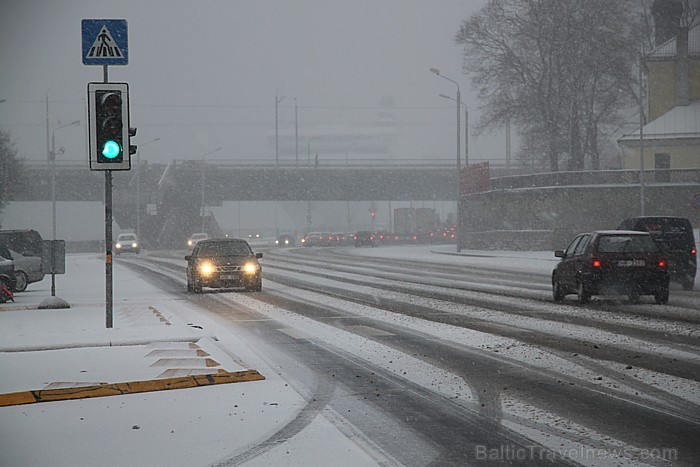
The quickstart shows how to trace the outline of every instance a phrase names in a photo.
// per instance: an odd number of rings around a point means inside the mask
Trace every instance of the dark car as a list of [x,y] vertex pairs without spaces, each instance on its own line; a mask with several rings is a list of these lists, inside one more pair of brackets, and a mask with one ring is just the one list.
[[295,246],[295,239],[293,235],[289,234],[283,234],[279,236],[278,236],[275,241],[275,246],[278,247],[291,247]]
[[258,260],[263,257],[262,253],[254,253],[247,241],[240,239],[211,239],[199,241],[195,246],[192,254],[185,256],[187,263],[187,292],[201,293],[203,287],[219,288],[230,287],[242,287],[249,291],[262,291],[262,268]]
[[660,244],[668,256],[668,268],[672,280],[680,283],[685,290],[692,290],[694,286],[697,268],[697,251],[692,226],[688,219],[679,217],[661,216],[647,216],[625,219],[617,229],[649,232],[653,239]]
[[612,293],[627,295],[632,303],[638,301],[640,295],[653,295],[657,304],[666,304],[669,297],[669,276],[666,255],[648,233],[614,230],[578,234],[565,250],[556,250],[554,255],[562,259],[552,273],[553,298],[557,301],[563,300],[566,295],[576,293],[581,304],[588,302],[591,296]]
[[376,246],[374,234],[370,231],[357,231],[354,237],[354,246],[357,247],[367,246],[372,247]]

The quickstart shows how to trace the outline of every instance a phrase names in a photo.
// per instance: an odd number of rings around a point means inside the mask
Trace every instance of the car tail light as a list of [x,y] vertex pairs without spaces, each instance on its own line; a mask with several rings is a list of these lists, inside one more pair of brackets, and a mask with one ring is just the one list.
[[696,248],[692,248],[691,250],[691,254],[694,255],[698,254],[697,253],[697,249]]
[[593,259],[592,261],[592,265],[594,268],[598,268],[602,267],[602,261],[599,259]]
[[667,263],[666,259],[660,259],[658,262],[658,267],[661,268],[665,268],[667,267]]

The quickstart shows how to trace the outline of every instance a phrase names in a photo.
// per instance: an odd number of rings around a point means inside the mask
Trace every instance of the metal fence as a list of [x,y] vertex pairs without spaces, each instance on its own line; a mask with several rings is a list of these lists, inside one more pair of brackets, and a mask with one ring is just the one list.
[[[603,170],[601,171],[559,172],[497,177],[491,179],[491,190],[521,189],[525,188],[587,185],[640,185],[640,170]],[[643,183],[648,184],[700,184],[700,169],[657,169],[643,171]]]

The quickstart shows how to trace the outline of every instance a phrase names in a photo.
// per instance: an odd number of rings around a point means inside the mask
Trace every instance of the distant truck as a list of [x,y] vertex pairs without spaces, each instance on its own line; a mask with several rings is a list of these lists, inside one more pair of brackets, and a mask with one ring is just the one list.
[[427,242],[430,234],[438,227],[438,216],[436,212],[433,208],[394,208],[394,234],[404,241],[415,242]]

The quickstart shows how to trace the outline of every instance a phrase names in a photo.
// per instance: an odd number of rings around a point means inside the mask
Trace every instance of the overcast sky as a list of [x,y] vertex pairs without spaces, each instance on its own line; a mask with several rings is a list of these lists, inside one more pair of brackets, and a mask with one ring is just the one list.
[[[81,64],[81,19],[128,19],[129,66],[109,66],[109,81],[130,83],[132,126],[138,126],[137,145],[162,138],[140,150],[142,157],[155,161],[194,158],[222,146],[216,158],[274,158],[274,149],[267,137],[274,129],[275,90],[286,97],[279,106],[280,131],[294,129],[294,97],[299,105],[299,132],[318,124],[371,123],[381,96],[392,95],[398,107],[397,118],[404,137],[398,147],[406,157],[453,157],[455,153],[455,105],[437,94],[455,95],[455,86],[428,71],[432,66],[459,82],[473,122],[478,118],[478,105],[466,76],[462,74],[462,51],[453,41],[461,21],[484,4],[486,0],[221,0],[199,1],[131,0],[110,1],[100,0],[3,0],[0,18],[0,97],[0,128],[11,132],[22,158],[44,160],[46,156],[46,99],[48,94],[50,128],[79,119],[82,125],[56,131],[56,147],[66,147],[65,159],[86,159],[86,106],[87,82],[102,81],[102,67]],[[470,139],[470,159],[503,157],[502,134]]]

